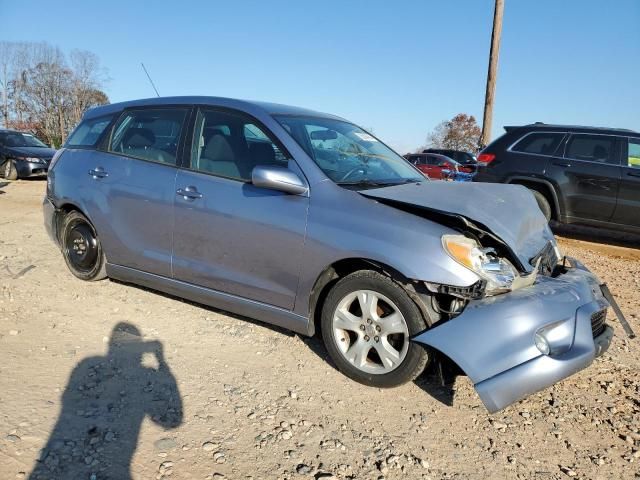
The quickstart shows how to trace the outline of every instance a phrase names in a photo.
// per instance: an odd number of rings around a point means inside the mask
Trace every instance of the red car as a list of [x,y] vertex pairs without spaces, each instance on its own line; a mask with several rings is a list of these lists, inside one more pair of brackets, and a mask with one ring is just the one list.
[[421,153],[417,154],[409,154],[404,157],[419,169],[419,170],[430,178],[435,179],[449,179],[454,177],[456,172],[468,173],[471,174],[475,172],[474,168],[469,166],[465,166],[446,156],[438,154],[426,153]]

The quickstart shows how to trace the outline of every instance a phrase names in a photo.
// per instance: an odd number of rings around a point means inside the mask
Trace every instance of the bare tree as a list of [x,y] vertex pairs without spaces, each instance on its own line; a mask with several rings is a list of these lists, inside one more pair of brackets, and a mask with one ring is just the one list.
[[4,74],[3,65],[7,63],[6,76],[2,78],[3,104],[3,119],[6,126],[28,130],[41,136],[51,145],[59,145],[65,140],[68,133],[79,121],[86,110],[95,105],[108,103],[108,99],[101,89],[106,79],[106,75],[100,66],[98,57],[90,52],[82,51],[73,51],[70,56],[70,66],[61,50],[46,43],[10,44],[11,56],[6,55],[6,63],[0,48],[0,76]]
[[472,152],[477,149],[481,131],[474,116],[461,113],[449,120],[441,122],[427,137],[427,145],[434,148],[442,148]]

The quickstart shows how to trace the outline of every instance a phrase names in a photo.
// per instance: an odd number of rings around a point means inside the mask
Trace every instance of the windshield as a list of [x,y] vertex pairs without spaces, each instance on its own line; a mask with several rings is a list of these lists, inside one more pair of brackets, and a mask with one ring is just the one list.
[[32,135],[31,134],[16,132],[8,132],[10,133],[5,133],[0,137],[5,145],[11,147],[39,147],[48,148],[47,145],[42,142]]
[[376,187],[411,182],[426,181],[424,177],[407,161],[388,147],[360,128],[348,122],[328,118],[314,117],[276,116],[279,122],[311,157],[329,178],[338,184]]

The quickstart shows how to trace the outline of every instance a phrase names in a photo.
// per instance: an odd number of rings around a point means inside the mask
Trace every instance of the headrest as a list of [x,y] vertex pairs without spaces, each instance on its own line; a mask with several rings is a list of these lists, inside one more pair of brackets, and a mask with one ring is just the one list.
[[143,148],[152,146],[155,142],[155,137],[154,133],[150,130],[146,128],[130,128],[124,135],[122,142],[122,145],[126,148]]
[[203,156],[213,161],[235,161],[235,156],[230,144],[227,139],[223,134],[219,133],[220,134],[214,134],[207,143],[204,151]]

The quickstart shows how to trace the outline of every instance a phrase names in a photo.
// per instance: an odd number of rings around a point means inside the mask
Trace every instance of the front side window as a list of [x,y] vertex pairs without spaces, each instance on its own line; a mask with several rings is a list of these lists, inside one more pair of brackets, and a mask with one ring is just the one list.
[[107,116],[104,116],[85,120],[72,132],[65,145],[67,147],[90,147],[95,146],[102,134],[110,123],[113,117],[111,114]]
[[516,143],[511,149],[511,151],[524,153],[546,155],[553,155],[561,141],[565,137],[563,133],[540,132],[529,134]]
[[31,134],[19,132],[9,132],[0,134],[0,142],[6,146],[11,147],[33,147],[48,148],[47,145],[42,142],[33,135]]
[[288,158],[266,132],[249,118],[239,113],[213,110],[200,110],[197,115],[191,152],[190,169],[219,176],[245,181],[249,181],[254,167],[260,165],[288,166]]
[[640,169],[640,140],[636,139],[629,139],[628,145],[627,166]]
[[109,146],[111,152],[151,161],[172,165],[176,165],[177,152],[181,134],[187,114],[187,109],[170,108],[160,109],[143,109],[126,111],[115,126]]
[[605,163],[620,163],[615,161],[614,154],[614,150],[616,138],[611,136],[601,135],[573,134],[567,143],[565,154],[565,158]]
[[410,163],[364,130],[348,122],[329,118],[317,117],[276,116],[277,120],[290,134],[331,180],[341,185],[371,186],[371,187],[412,182],[424,181],[424,177],[412,167]]

